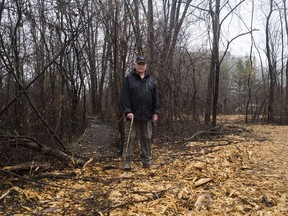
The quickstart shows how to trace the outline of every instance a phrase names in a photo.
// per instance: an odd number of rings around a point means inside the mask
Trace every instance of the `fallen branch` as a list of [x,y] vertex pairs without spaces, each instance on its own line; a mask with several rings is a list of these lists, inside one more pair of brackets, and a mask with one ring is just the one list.
[[4,135],[0,135],[0,139],[6,140],[5,144],[13,147],[17,147],[21,146],[28,149],[40,152],[45,155],[50,156],[51,156],[65,162],[75,164],[79,163],[83,163],[83,161],[79,159],[80,160],[76,161],[75,160],[74,156],[67,153],[63,151],[57,149],[51,148],[45,145],[38,142],[34,139],[30,137],[22,136]]
[[229,143],[221,144],[213,144],[201,146],[193,146],[196,148],[201,148],[199,149],[208,148],[212,148],[222,146],[227,146],[232,144],[236,144],[240,142],[227,142]]
[[215,152],[219,151],[219,149],[215,149],[217,150],[208,150],[204,152],[193,152],[189,153],[173,154],[161,154],[164,156],[173,157],[171,158],[182,156],[200,156]]
[[60,188],[68,189],[78,191],[83,191],[83,190],[72,188],[65,186],[57,185],[49,183],[37,181],[37,180],[23,176],[20,175],[13,172],[8,171],[1,169],[0,168],[0,173],[1,173],[7,176],[15,177],[21,179],[25,181],[32,182],[36,183],[40,185],[50,186]]
[[41,168],[45,170],[49,169],[51,166],[51,164],[49,163],[44,163],[36,162],[32,161],[34,162],[30,162],[19,164],[18,164],[11,166],[7,166],[3,168],[4,170],[11,171],[24,171],[39,170],[39,168]]
[[10,188],[3,193],[0,197],[0,202],[13,191],[16,191],[20,193],[23,193],[22,189],[21,189],[18,187],[13,186],[13,187]]
[[242,133],[243,131],[247,132],[251,132],[251,131],[245,128],[237,126],[231,124],[230,123],[228,127],[235,129],[235,128],[238,129],[238,130],[221,130],[221,128],[224,128],[224,125],[214,127],[204,131],[200,131],[194,134],[190,137],[188,138],[184,138],[184,141],[189,141],[193,140],[196,136],[203,134],[215,134],[224,135],[238,133],[240,128]]
[[38,175],[33,175],[33,179],[45,179],[43,178],[49,179],[47,178],[52,179],[71,179],[75,177],[76,177],[76,173],[74,172],[69,172],[71,173],[56,174],[52,174],[50,173]]

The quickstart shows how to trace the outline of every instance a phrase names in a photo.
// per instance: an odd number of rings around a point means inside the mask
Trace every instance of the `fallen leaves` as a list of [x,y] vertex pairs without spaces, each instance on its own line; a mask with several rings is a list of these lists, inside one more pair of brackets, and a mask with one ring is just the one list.
[[[288,211],[287,196],[288,192],[287,185],[287,172],[286,167],[283,163],[287,165],[287,146],[278,140],[277,145],[266,139],[258,139],[249,134],[231,135],[227,134],[220,139],[207,140],[203,142],[190,142],[181,148],[176,149],[165,146],[154,146],[153,150],[155,159],[154,165],[147,169],[143,169],[139,161],[132,163],[132,172],[123,172],[120,157],[105,163],[93,161],[93,156],[80,168],[68,168],[61,171],[50,173],[45,178],[41,178],[41,182],[50,184],[37,184],[37,182],[29,182],[25,185],[12,185],[8,178],[3,183],[7,189],[0,193],[0,214],[4,214],[3,211],[16,215],[32,214],[39,215],[75,215],[79,214],[90,215],[174,215],[264,215],[285,215]],[[60,175],[68,178],[55,178]],[[267,204],[263,201],[265,195]],[[282,132],[287,130],[280,128]]]

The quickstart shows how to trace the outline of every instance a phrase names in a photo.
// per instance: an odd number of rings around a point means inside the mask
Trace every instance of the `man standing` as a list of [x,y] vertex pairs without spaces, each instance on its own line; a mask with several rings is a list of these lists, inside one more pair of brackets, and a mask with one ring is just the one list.
[[[147,63],[144,57],[138,56],[134,65],[134,69],[125,77],[122,89],[121,96],[121,105],[126,116],[125,127],[125,132],[126,138],[123,151],[123,155],[124,161],[123,168],[126,172],[131,170],[130,162],[132,161],[133,151],[133,144],[135,143],[137,134],[138,134],[140,138],[141,152],[141,159],[143,168],[149,168],[152,164],[151,142],[152,134],[152,123],[157,123],[160,106],[159,99],[154,79],[151,75],[147,70]],[[130,136],[129,143],[126,142],[129,134]]]

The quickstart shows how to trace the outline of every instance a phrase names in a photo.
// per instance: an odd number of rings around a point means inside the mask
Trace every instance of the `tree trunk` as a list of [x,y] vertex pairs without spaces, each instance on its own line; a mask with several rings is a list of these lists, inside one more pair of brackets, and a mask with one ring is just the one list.
[[274,98],[275,80],[275,65],[273,62],[272,56],[270,48],[270,44],[269,23],[271,16],[273,12],[273,0],[271,0],[270,3],[270,11],[268,17],[267,15],[265,34],[266,32],[266,53],[268,62],[269,78],[270,83],[269,84],[269,90],[268,109],[268,122],[273,122],[274,120]]
[[147,21],[148,31],[148,37],[147,41],[148,43],[148,47],[149,51],[148,52],[149,68],[152,72],[156,80],[158,80],[158,71],[156,70],[154,70],[155,61],[154,56],[154,45],[155,47],[154,40],[155,42],[154,35],[154,30],[153,25],[154,27],[153,10],[153,2],[152,0],[148,0],[148,17]]
[[[285,83],[286,88],[285,107],[285,115],[287,118],[288,114],[288,58],[286,61],[286,72],[285,70],[286,77],[286,81]],[[286,0],[283,0],[284,6],[284,13],[285,27],[286,35],[288,35],[288,26],[287,13],[287,9]],[[288,37],[287,39],[287,45],[288,43]]]
[[210,11],[212,22],[213,37],[212,48],[211,63],[207,89],[206,103],[205,120],[205,125],[208,126],[210,122],[211,109],[212,107],[212,126],[215,127],[216,125],[217,112],[217,108],[219,89],[219,81],[220,69],[219,52],[219,48],[220,26],[219,22],[220,12],[220,0],[216,0],[215,4],[215,11],[213,11],[212,6],[212,2],[210,2]]

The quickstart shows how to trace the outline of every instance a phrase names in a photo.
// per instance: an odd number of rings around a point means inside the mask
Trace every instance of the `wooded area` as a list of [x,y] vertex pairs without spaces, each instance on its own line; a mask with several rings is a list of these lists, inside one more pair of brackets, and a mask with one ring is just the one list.
[[[33,161],[53,161],[62,164],[84,164],[90,158],[74,153],[73,149],[79,139],[91,125],[91,119],[98,124],[108,125],[114,129],[113,140],[119,148],[123,142],[123,115],[119,102],[120,91],[123,79],[132,68],[132,64],[137,55],[144,55],[148,60],[149,69],[157,81],[161,102],[161,113],[155,134],[164,134],[168,141],[179,135],[185,140],[200,131],[217,127],[219,115],[243,114],[247,123],[256,123],[260,122],[288,124],[288,21],[286,0],[257,1],[253,0],[209,0],[205,1],[199,0],[169,0],[165,1],[147,0],[99,0],[95,1],[87,0],[1,0],[0,9],[0,168]],[[231,48],[235,45],[242,46],[244,39],[250,41],[250,46],[241,53]],[[259,41],[254,35],[260,32],[263,38]],[[2,170],[0,175],[9,175]]]

